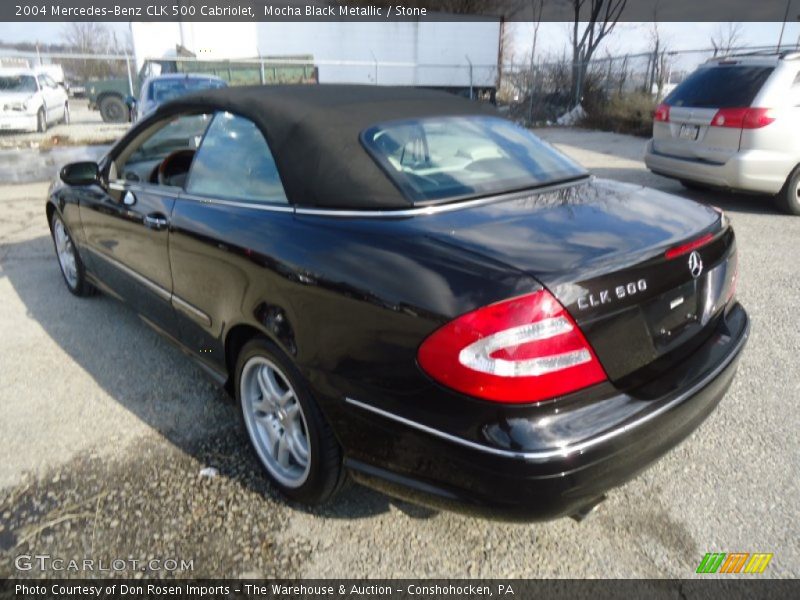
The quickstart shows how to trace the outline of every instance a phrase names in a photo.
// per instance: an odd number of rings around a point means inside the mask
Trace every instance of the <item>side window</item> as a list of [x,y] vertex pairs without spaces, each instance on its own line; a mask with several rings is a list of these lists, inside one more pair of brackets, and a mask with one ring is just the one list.
[[288,203],[275,162],[266,141],[258,128],[250,120],[227,113],[218,113],[211,124],[194,161],[188,183],[187,191],[198,195],[249,200],[270,203]]
[[50,86],[47,85],[46,76],[44,75],[38,75],[37,78],[39,86],[40,89],[43,90]]
[[121,179],[131,182],[159,184],[159,169],[169,156],[169,181],[164,181],[164,174],[162,169],[162,184],[179,186],[183,184],[196,151],[211,120],[211,115],[205,114],[180,115],[168,121],[156,124],[132,142],[115,160],[116,171]]

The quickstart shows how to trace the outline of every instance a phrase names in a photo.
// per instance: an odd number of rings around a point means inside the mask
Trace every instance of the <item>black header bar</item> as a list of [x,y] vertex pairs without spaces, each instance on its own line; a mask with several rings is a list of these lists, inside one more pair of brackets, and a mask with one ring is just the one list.
[[[450,21],[462,19],[553,22],[574,20],[574,0],[544,0],[541,12],[538,2],[529,0],[408,0],[397,2],[378,0],[213,0],[151,0],[3,0],[0,4],[0,20],[12,22],[49,21],[239,21],[246,22],[269,21]],[[691,22],[748,21],[793,22],[800,19],[800,0],[668,0],[609,0],[613,6],[622,1],[624,6],[619,20],[625,22]],[[580,19],[589,20],[590,2],[583,2]]]

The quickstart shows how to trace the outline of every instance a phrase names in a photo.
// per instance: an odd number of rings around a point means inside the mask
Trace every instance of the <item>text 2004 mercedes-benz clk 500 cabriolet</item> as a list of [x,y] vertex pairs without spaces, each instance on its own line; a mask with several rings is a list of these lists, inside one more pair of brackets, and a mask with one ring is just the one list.
[[48,195],[47,214],[64,278],[71,293],[87,296],[98,288],[129,303],[145,320],[181,346],[234,393],[248,438],[272,483],[290,498],[314,504],[332,497],[349,473],[359,482],[428,505],[515,519],[542,519],[581,514],[685,438],[712,411],[729,386],[748,333],[748,316],[735,299],[737,260],[733,229],[720,211],[650,189],[596,179],[529,132],[498,116],[493,108],[431,91],[361,86],[245,87],[208,91],[167,104],[138,124],[98,163],[68,164]]

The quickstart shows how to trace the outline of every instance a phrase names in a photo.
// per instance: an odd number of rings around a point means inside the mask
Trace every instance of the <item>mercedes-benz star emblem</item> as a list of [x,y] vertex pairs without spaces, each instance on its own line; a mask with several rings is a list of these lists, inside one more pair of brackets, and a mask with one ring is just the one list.
[[689,257],[688,264],[692,277],[696,279],[700,276],[703,270],[703,263],[699,253],[697,251],[693,251]]

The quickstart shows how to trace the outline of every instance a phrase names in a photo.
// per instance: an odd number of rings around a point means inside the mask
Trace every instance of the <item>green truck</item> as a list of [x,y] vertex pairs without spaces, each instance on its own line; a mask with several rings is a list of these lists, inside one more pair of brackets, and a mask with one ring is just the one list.
[[311,56],[284,56],[280,57],[264,57],[243,61],[210,61],[191,58],[169,59],[149,59],[145,61],[136,78],[115,78],[92,80],[86,82],[85,87],[90,109],[99,111],[104,122],[117,123],[130,121],[133,108],[144,80],[148,77],[164,74],[178,73],[214,75],[224,80],[231,86],[248,85],[263,85],[293,83],[318,83],[318,71]]

